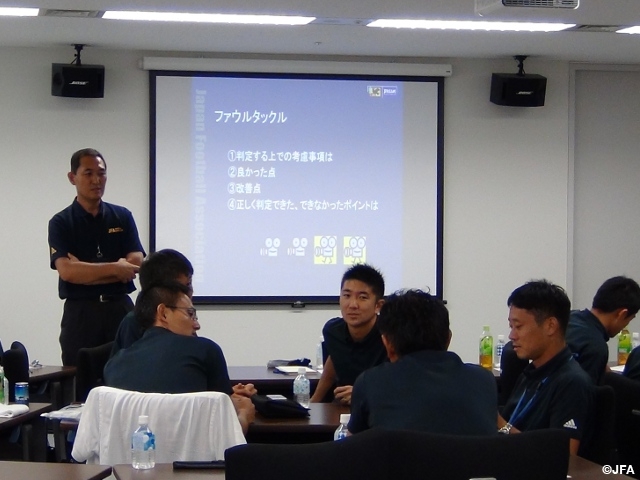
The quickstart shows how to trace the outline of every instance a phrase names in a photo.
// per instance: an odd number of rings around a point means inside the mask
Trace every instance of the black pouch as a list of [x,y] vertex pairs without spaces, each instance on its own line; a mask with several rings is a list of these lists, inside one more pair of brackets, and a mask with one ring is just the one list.
[[309,416],[309,410],[293,400],[285,399],[272,399],[265,395],[255,394],[251,398],[257,412],[262,416],[266,418],[303,418]]

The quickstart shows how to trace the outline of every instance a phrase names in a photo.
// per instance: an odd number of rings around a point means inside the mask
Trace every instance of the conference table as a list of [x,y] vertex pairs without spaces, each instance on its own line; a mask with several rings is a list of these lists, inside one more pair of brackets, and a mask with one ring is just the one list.
[[75,384],[76,366],[57,366],[43,365],[45,366],[29,367],[29,385],[40,384],[44,382],[49,382],[48,390],[55,411],[71,403],[75,400]]
[[[224,470],[184,470],[174,471],[171,464],[156,464],[155,468],[150,470],[142,471],[135,470],[131,465],[117,465],[113,467],[113,474],[117,480],[202,480],[205,478],[211,478],[217,480],[224,480],[225,476]],[[601,466],[577,456],[571,455],[569,461],[567,479],[576,480],[622,480],[624,479],[633,480],[632,477],[619,474],[604,474]],[[258,474],[256,478],[260,478]]]
[[[292,386],[295,375],[277,373],[274,369],[270,369],[265,366],[228,366],[229,377],[232,384],[241,383],[243,384],[252,383],[260,394],[279,394],[288,397],[292,397]],[[313,392],[322,374],[315,372],[305,374],[310,381],[312,393]]]
[[29,461],[46,461],[47,445],[46,424],[45,419],[40,416],[43,413],[50,412],[53,408],[52,404],[48,403],[36,403],[32,402],[29,406],[29,412],[9,418],[0,418],[0,431],[9,431],[15,427],[20,426],[22,435],[23,447],[23,459]]
[[21,480],[99,480],[107,478],[111,474],[112,470],[111,466],[98,465],[90,465],[65,463],[23,462],[0,461],[0,478],[4,479]]

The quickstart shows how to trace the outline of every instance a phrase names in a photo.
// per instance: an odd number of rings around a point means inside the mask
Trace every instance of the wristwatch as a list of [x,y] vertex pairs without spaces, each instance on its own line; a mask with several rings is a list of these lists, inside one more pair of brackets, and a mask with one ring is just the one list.
[[498,429],[498,433],[503,434],[509,434],[512,427],[513,426],[509,423],[506,423],[504,426]]

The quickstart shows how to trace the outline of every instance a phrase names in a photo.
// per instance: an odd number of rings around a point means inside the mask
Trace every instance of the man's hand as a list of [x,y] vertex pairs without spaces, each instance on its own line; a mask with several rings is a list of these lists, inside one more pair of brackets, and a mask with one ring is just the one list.
[[351,403],[351,398],[353,386],[349,385],[341,386],[334,389],[334,396],[336,400],[341,404],[350,405]]
[[250,383],[245,385],[238,383],[232,387],[234,394],[242,396],[249,398],[254,395],[258,393],[254,385]]
[[244,434],[248,432],[249,425],[255,421],[255,407],[250,399],[242,395],[232,394],[230,397],[236,410],[237,416]]
[[123,283],[127,283],[135,279],[137,274],[139,270],[139,266],[133,264],[128,262],[125,258],[121,258],[114,264],[115,268],[114,273],[118,280]]

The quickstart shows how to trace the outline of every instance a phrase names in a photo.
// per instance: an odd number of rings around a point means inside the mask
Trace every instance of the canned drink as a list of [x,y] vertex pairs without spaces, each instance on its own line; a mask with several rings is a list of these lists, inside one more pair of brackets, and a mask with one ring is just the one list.
[[15,403],[20,404],[29,405],[29,384],[26,382],[17,382],[15,385]]

